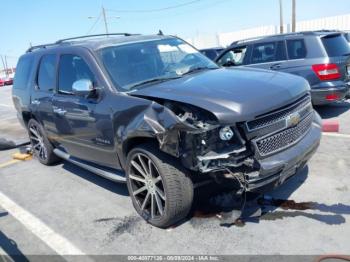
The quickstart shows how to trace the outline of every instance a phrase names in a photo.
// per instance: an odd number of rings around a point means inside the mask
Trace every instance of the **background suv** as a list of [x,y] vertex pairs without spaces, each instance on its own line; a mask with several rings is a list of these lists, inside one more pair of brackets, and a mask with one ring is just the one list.
[[276,35],[238,41],[233,43],[223,52],[216,59],[217,64],[228,67],[233,66],[243,66],[260,68],[285,72],[301,76],[305,78],[309,83],[311,88],[312,101],[314,105],[325,104],[330,102],[342,100],[346,95],[349,88],[350,62],[350,46],[341,32],[337,31],[315,31]]
[[225,49],[221,47],[213,47],[215,48],[211,48],[203,49],[199,50],[199,51],[210,59],[213,60],[215,60],[216,57],[218,57],[218,55]]
[[117,182],[126,182],[135,210],[148,222],[159,227],[167,227],[184,218],[191,209],[195,184],[212,180],[247,191],[259,191],[279,185],[302,168],[318,147],[320,139],[320,117],[312,109],[308,83],[302,78],[288,74],[242,68],[233,70],[221,68],[182,40],[175,37],[159,35],[144,36],[140,35],[121,34],[96,37],[84,37],[61,40],[55,43],[31,48],[19,59],[13,89],[13,100],[20,120],[28,131],[34,154],[41,163],[50,165],[62,158],[102,176]]

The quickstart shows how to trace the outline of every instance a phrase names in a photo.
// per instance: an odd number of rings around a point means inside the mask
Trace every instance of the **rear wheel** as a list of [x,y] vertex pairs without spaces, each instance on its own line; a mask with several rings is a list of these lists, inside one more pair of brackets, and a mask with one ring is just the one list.
[[145,144],[135,148],[128,154],[127,165],[127,182],[129,193],[132,199],[133,204],[136,210],[146,221],[155,226],[163,228],[174,224],[187,216],[191,208],[193,199],[193,184],[186,171],[179,162],[159,150],[152,144]]
[[54,149],[52,145],[49,141],[42,126],[35,120],[34,119],[30,119],[28,123],[28,129],[30,141],[32,146],[32,150],[34,155],[39,161],[40,162],[45,165],[51,165],[61,160],[55,155],[53,151]]

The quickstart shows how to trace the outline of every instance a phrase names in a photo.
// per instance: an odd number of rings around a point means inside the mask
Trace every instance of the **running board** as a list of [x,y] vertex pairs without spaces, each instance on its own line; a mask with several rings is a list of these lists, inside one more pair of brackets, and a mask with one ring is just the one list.
[[55,150],[54,148],[54,153],[59,157],[76,165],[93,173],[110,180],[114,182],[122,183],[126,183],[126,179],[124,175],[124,173],[116,171],[115,173],[108,171],[89,165],[78,160],[74,159],[68,154],[56,148]]

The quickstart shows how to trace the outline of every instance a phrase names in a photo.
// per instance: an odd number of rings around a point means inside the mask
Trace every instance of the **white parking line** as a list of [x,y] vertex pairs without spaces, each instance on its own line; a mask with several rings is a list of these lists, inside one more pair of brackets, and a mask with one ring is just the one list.
[[5,107],[12,108],[13,106],[14,105],[1,104],[0,105],[0,106]]
[[344,134],[329,132],[323,132],[322,135],[325,136],[333,137],[346,138],[350,138],[350,134]]
[[[7,255],[7,254],[1,247],[0,245],[0,255]],[[10,261],[12,261],[11,259]]]
[[85,255],[85,253],[76,247],[68,240],[60,235],[50,228],[37,218],[30,213],[19,206],[6,196],[0,192],[0,205],[6,210],[15,218],[20,222],[29,230],[51,248],[59,255]]

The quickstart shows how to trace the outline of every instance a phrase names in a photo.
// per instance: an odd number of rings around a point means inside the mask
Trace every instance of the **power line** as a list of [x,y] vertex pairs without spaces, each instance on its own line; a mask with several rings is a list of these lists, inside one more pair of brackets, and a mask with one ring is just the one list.
[[0,56],[6,56],[8,58],[13,59],[17,59],[20,57],[16,56],[15,56],[3,54],[0,53]]
[[101,12],[98,17],[96,19],[94,23],[91,27],[87,32],[86,35],[88,35],[91,31],[92,33],[92,31],[95,27],[99,21],[101,17]]
[[[213,6],[217,6],[225,2],[232,1],[234,0],[216,0],[218,1],[208,3],[204,6],[201,6],[197,7],[195,11],[197,12],[198,11],[204,10],[212,7]],[[126,20],[139,21],[145,21],[146,18],[148,20],[146,21],[153,20],[157,20],[164,19],[164,16],[154,16],[152,17],[145,18],[135,17],[124,17],[122,18]],[[185,15],[191,12],[192,14],[193,10],[184,10],[186,11],[182,11],[174,13],[171,16],[171,18],[177,17],[183,15]]]
[[191,5],[198,2],[203,1],[201,0],[192,0],[192,1],[185,3],[169,6],[161,8],[153,9],[146,9],[140,10],[142,9],[137,10],[125,9],[118,10],[108,9],[108,11],[112,12],[116,12],[121,13],[119,12],[130,13],[142,13],[159,12],[164,11],[166,10],[179,8],[184,6]]

